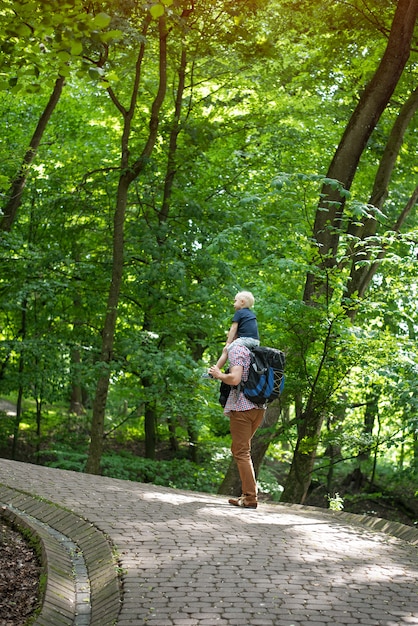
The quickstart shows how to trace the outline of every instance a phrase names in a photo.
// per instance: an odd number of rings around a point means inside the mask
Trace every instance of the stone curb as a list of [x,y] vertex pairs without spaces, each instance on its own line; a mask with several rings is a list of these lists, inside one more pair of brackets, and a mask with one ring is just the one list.
[[46,586],[42,600],[42,609],[34,622],[34,626],[73,625],[75,617],[75,584],[72,572],[72,564],[68,553],[58,540],[53,537],[40,526],[22,517],[15,511],[2,505],[1,516],[13,523],[16,527],[28,530],[40,542],[42,570],[47,575]]
[[91,523],[79,517],[70,511],[61,508],[53,503],[35,498],[22,492],[0,485],[0,501],[7,505],[2,510],[2,514],[21,526],[28,528],[41,540],[43,564],[47,571],[47,584],[41,612],[33,626],[63,626],[74,624],[75,616],[75,588],[72,564],[68,554],[58,541],[39,525],[32,524],[25,518],[19,515],[19,510],[52,527],[75,542],[82,552],[87,568],[91,592],[91,626],[111,626],[116,623],[121,605],[121,594],[118,576],[111,546],[103,534]]

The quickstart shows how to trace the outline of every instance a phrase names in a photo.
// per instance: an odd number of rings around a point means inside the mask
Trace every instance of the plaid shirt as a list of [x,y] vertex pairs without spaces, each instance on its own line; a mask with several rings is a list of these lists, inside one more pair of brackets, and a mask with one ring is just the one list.
[[[227,414],[231,411],[244,411],[256,408],[264,408],[264,405],[256,405],[246,398],[246,396],[236,388],[232,387],[224,409],[224,413]],[[230,367],[235,366],[243,366],[243,371],[242,380],[245,382],[248,378],[250,363],[250,352],[245,346],[239,345],[234,345],[229,351],[229,363]]]

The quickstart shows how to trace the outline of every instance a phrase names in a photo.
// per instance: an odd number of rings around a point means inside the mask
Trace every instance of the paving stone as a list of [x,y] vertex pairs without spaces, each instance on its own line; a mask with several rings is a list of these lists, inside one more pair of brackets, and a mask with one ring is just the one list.
[[[80,542],[87,562],[89,575],[95,587],[92,597],[93,614],[89,625],[105,626],[112,611],[118,626],[328,626],[418,626],[417,586],[418,568],[418,530],[382,520],[297,505],[261,504],[256,511],[242,511],[228,505],[225,498],[36,466],[0,459],[0,501],[11,500],[16,505],[31,506],[36,515],[43,515],[43,506],[48,509],[46,516]],[[121,574],[121,605],[110,541],[117,555]],[[50,622],[44,626],[59,626],[59,622]],[[58,560],[58,552],[51,552],[52,558]]]

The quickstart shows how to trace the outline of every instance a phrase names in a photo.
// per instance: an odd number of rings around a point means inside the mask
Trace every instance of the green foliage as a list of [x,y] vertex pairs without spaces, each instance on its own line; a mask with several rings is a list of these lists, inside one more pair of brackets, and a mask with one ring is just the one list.
[[260,470],[259,476],[257,478],[257,483],[260,494],[268,494],[270,500],[276,502],[280,501],[280,497],[284,488],[278,483],[277,478],[274,472],[269,468],[263,465]]
[[[215,493],[222,479],[225,469],[218,461],[207,463],[203,466],[184,459],[176,459],[168,461],[152,460],[135,456],[129,452],[103,454],[102,465],[103,475],[119,479],[147,483],[180,489]],[[53,455],[56,460],[49,460],[44,463],[50,467],[76,471],[84,471],[87,455],[66,449],[53,449],[42,452],[45,457]]]
[[[8,89],[14,92],[39,93],[48,82],[58,76],[70,77],[72,73],[72,66],[82,64],[86,70],[87,53],[90,54],[90,65],[95,62],[91,58],[96,56],[99,62],[101,45],[118,38],[122,33],[117,30],[108,30],[112,17],[104,12],[96,13],[89,11],[81,0],[75,0],[64,5],[56,0],[45,0],[41,3],[32,1],[6,0],[2,4],[1,13],[2,39],[8,43],[3,46],[0,62],[0,89]],[[92,69],[100,70],[95,64]]]
[[[103,467],[119,476],[179,485],[184,471],[184,488],[215,489],[219,476],[209,465],[228,435],[228,423],[217,402],[217,385],[203,384],[199,374],[219,356],[233,312],[231,301],[237,289],[252,289],[263,343],[285,349],[288,358],[284,402],[292,417],[309,407],[325,418],[321,435],[306,438],[300,449],[311,453],[319,443],[319,467],[326,463],[327,447],[339,448],[344,460],[365,452],[376,453],[378,468],[416,465],[417,398],[416,215],[412,211],[401,235],[392,229],[416,182],[416,119],[408,128],[382,210],[369,204],[374,175],[394,119],[414,84],[414,57],[368,145],[349,194],[337,180],[325,178],[326,169],[358,96],[380,60],[394,8],[391,0],[369,2],[367,19],[362,2],[267,0],[238,3],[195,3],[190,17],[177,2],[153,2],[144,7],[130,3],[106,3],[97,10],[79,0],[69,3],[6,0],[0,10],[2,38],[0,65],[0,109],[4,123],[0,152],[0,189],[4,203],[58,74],[65,75],[67,84],[42,140],[12,231],[0,233],[0,394],[23,394],[25,409],[20,433],[25,441],[36,441],[36,401],[41,403],[41,435],[57,438],[53,461],[71,469],[83,469],[96,381],[102,369],[100,352],[111,270],[113,217],[121,164],[120,144],[139,46],[146,42],[139,95],[130,132],[130,164],[142,152],[159,77],[157,29],[160,16],[168,21],[168,95],[161,108],[158,140],[142,174],[128,190],[123,274],[106,407],[105,434],[122,446],[145,438],[144,408],[154,405],[156,440],[207,446],[207,477],[187,461],[160,466],[151,460],[106,457]],[[325,182],[347,200],[334,259],[324,258],[310,240],[320,189]],[[348,295],[350,259],[361,250],[370,257],[358,259],[358,266],[379,265],[364,301]],[[307,273],[329,286],[311,308],[302,302]],[[173,110],[182,52],[186,55],[186,86],[179,111]],[[365,408],[374,385],[379,392],[372,432],[365,431]],[[85,417],[66,419],[71,395],[77,392],[87,412]],[[355,228],[368,219],[377,225],[375,234],[361,242]],[[12,437],[14,420],[0,419],[2,440]],[[261,478],[275,498],[274,479]],[[142,31],[150,12],[153,18],[145,38]],[[51,404],[62,407],[53,417],[47,412]],[[279,439],[287,466],[291,454]],[[357,311],[354,325],[346,314]],[[293,445],[297,429],[288,436]]]
[[103,459],[103,471],[105,475],[143,482],[150,482],[157,485],[162,485],[180,489],[214,492],[222,477],[221,472],[215,467],[202,467],[187,460],[157,461],[152,461],[148,459],[110,456],[105,455]]
[[[47,449],[43,450],[40,458],[43,459],[45,465],[49,467],[62,469],[72,471],[82,472],[85,468],[87,457],[85,453],[69,450],[68,448],[60,449],[57,446],[52,449]],[[46,460],[51,456],[55,458],[55,460]]]
[[329,504],[329,509],[333,511],[339,511],[343,510],[344,506],[344,499],[337,493],[336,492],[333,496],[329,495],[327,496]]

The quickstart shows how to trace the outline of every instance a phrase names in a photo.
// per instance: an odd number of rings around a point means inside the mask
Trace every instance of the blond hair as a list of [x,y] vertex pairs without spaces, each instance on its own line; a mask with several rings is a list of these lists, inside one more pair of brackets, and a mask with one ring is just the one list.
[[238,293],[237,292],[236,297],[238,297],[244,301],[248,308],[252,308],[254,305],[255,301],[254,297],[252,293],[248,291],[242,291]]

